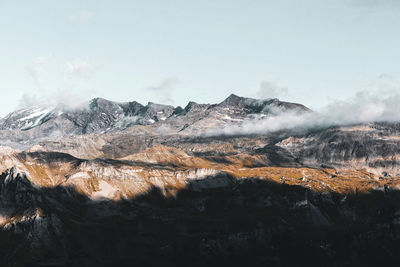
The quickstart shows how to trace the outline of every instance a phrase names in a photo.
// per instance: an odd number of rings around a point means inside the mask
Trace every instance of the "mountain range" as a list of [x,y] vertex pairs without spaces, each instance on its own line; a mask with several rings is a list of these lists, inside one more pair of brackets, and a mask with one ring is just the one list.
[[217,125],[243,120],[247,116],[251,114],[262,114],[267,115],[282,110],[289,110],[310,111],[304,105],[282,102],[277,99],[268,99],[260,100],[240,97],[233,94],[219,104],[198,104],[190,101],[185,108],[159,104],[149,102],[146,106],[135,101],[129,102],[115,102],[100,98],[96,98],[75,108],[71,108],[61,105],[49,106],[45,104],[19,109],[6,115],[0,122],[0,130],[15,130],[35,132],[36,136],[52,135],[55,131],[62,135],[69,134],[78,134],[101,133],[117,130],[122,130],[135,125],[141,125],[164,124],[172,127],[175,132],[182,132],[194,134],[185,128],[196,124],[199,120],[214,120]]
[[22,108],[10,113],[0,120],[0,260],[3,266],[220,266],[349,266],[396,265],[400,259],[397,251],[400,247],[400,124],[396,122],[370,122],[361,124],[320,126],[303,129],[289,128],[251,132],[252,125],[267,125],[283,115],[300,116],[314,112],[301,104],[285,102],[275,99],[256,99],[240,97],[233,94],[218,104],[199,104],[191,101],[183,108],[149,102],[146,106],[136,102],[117,102],[96,98],[73,108],[61,105],[39,105]]

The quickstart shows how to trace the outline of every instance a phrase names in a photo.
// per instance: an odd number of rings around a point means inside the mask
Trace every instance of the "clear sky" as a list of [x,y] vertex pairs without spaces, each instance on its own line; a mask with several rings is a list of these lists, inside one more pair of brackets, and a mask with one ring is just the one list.
[[195,0],[142,0],[0,0],[0,89],[1,95],[0,116],[4,115],[19,105],[23,101],[28,102],[34,97],[42,99],[44,95],[67,101],[81,101],[96,96],[118,101],[136,100],[145,104],[149,101],[184,105],[190,100],[205,103],[220,102],[231,93],[251,97],[278,97],[284,100],[300,102],[311,107],[319,107],[334,99],[345,99],[362,90],[399,90],[400,67],[400,0]]

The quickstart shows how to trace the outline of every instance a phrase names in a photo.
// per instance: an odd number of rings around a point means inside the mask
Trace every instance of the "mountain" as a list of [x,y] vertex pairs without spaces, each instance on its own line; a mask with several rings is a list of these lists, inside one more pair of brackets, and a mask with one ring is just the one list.
[[[75,108],[69,108],[61,105],[57,106],[51,106],[41,105],[20,109],[10,113],[0,120],[0,143],[10,146],[10,142],[15,142],[22,146],[27,142],[31,145],[42,139],[62,137],[68,135],[98,134],[108,132],[124,130],[132,126],[143,125],[153,125],[162,126],[170,132],[192,135],[199,131],[203,132],[216,127],[220,127],[229,123],[241,121],[251,114],[272,114],[272,110],[288,110],[310,111],[305,107],[298,104],[283,102],[276,99],[257,100],[230,95],[227,99],[218,104],[198,104],[190,101],[184,109],[150,102],[145,106],[135,101],[129,102],[115,102],[100,98],[96,98]],[[150,129],[155,127],[144,127]],[[17,132],[18,137],[14,136]]]
[[83,134],[96,132],[97,133],[108,130],[112,127],[121,128],[125,128],[135,124],[150,124],[163,119],[171,115],[174,109],[172,106],[150,103],[144,106],[135,101],[131,102],[119,103],[100,98],[96,98],[78,108],[70,109],[66,107],[57,107],[37,106],[18,110],[9,114],[0,121],[0,129],[5,130],[15,130],[28,131],[40,127],[43,132],[59,131],[63,134]]
[[231,95],[218,104],[201,104],[191,101],[183,108],[149,102],[146,106],[136,102],[116,102],[96,98],[76,108],[41,105],[23,108],[9,114],[0,121],[0,260],[2,266],[211,266],[215,265],[230,266],[393,266],[400,261],[397,251],[400,247],[399,239],[400,183],[400,127],[398,122],[371,122],[360,124],[317,127],[300,131],[294,128],[284,128],[273,131],[227,134],[223,129],[252,127],[276,122],[287,115],[300,116],[311,114],[311,110],[300,104],[284,102],[277,99],[255,99]]

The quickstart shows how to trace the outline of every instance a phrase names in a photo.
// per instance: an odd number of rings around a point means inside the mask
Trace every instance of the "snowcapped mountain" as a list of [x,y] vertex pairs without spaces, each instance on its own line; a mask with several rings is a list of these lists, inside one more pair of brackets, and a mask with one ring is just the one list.
[[32,107],[24,108],[8,114],[7,116],[0,120],[0,129],[5,129],[14,130],[18,129],[23,130],[28,130],[36,127],[52,119],[57,116],[61,115],[61,113],[57,113],[57,109],[55,107],[37,106]]
[[160,104],[156,104],[149,102],[145,107],[136,101],[121,103],[106,100],[101,98],[95,98],[79,108],[71,109],[63,107],[42,105],[24,108],[15,111],[0,120],[0,130],[15,130],[28,131],[38,127],[45,132],[56,130],[61,130],[63,134],[83,134],[97,132],[103,132],[113,128],[122,129],[135,124],[142,125],[152,124],[160,120],[164,120],[173,113],[174,107]]
[[232,94],[220,104],[198,104],[190,101],[185,108],[177,107],[149,102],[146,106],[135,101],[129,102],[115,102],[100,98],[93,99],[79,108],[71,109],[63,107],[40,105],[16,110],[0,120],[0,130],[10,130],[33,131],[35,136],[44,136],[51,135],[55,132],[62,134],[82,134],[108,132],[115,130],[121,130],[134,125],[141,125],[164,124],[171,128],[176,128],[176,132],[186,130],[187,133],[192,127],[195,132],[199,121],[203,130],[211,126],[242,120],[247,116],[253,114],[267,114],[272,113],[278,109],[308,111],[303,105],[279,101],[278,99],[268,99],[262,100],[240,97]]

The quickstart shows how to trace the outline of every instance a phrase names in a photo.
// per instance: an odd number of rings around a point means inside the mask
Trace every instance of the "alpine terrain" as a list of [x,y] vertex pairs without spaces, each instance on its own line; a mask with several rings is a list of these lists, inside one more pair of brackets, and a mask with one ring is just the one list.
[[398,266],[400,246],[400,122],[373,122],[355,124],[302,127],[273,127],[282,114],[304,116],[314,112],[303,105],[274,99],[255,99],[232,95],[216,105],[190,102],[183,108],[153,103],[117,102],[96,98],[74,108],[62,105],[40,105],[24,107],[0,119],[0,266]]

